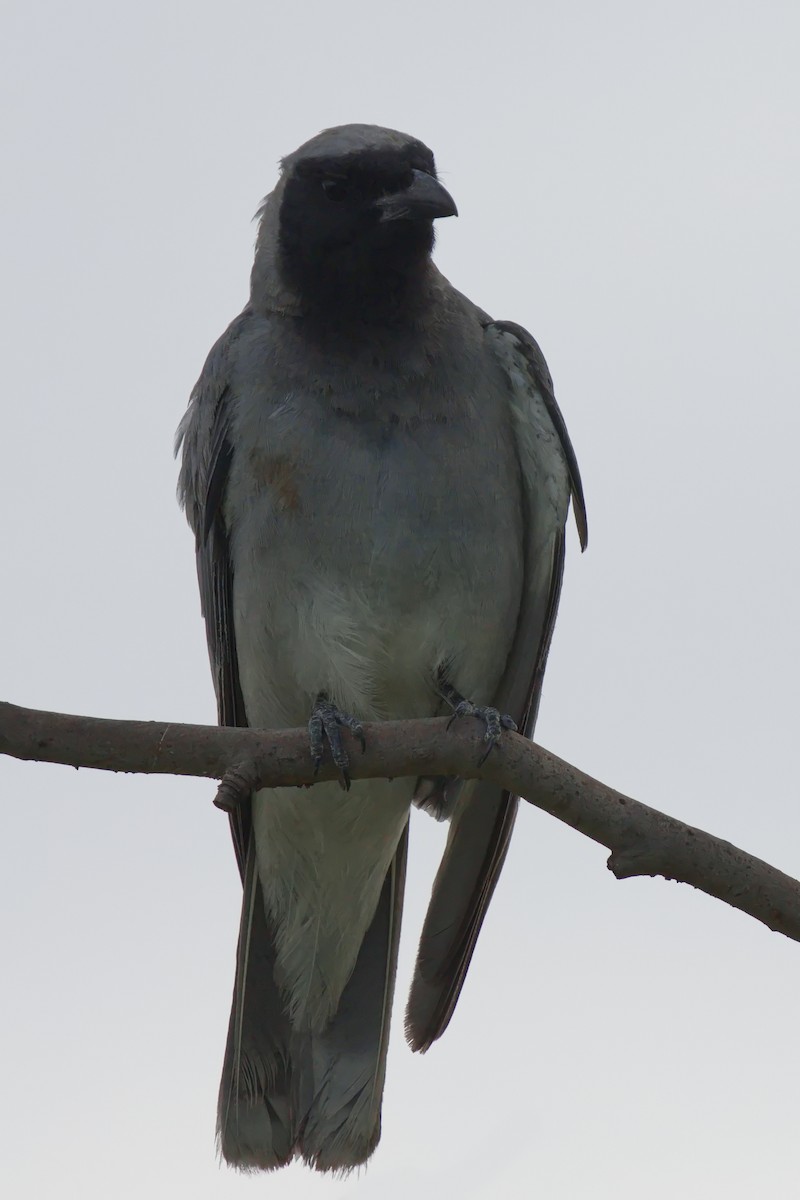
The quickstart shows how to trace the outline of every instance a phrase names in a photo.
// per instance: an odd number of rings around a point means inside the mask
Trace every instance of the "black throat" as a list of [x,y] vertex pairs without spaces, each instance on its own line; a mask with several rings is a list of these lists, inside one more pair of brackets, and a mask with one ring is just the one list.
[[300,300],[303,312],[316,325],[355,330],[381,325],[408,325],[417,321],[429,300],[432,273],[431,256],[434,240],[432,220],[398,220],[381,222],[379,212],[369,204],[355,205],[350,213],[344,205],[328,209],[302,176],[288,179],[281,204],[279,224],[279,268],[284,281]]
[[412,323],[426,306],[429,294],[431,270],[430,253],[433,242],[433,231],[429,223],[421,229],[417,223],[409,223],[393,232],[393,241],[384,248],[354,245],[316,252],[285,236],[280,239],[280,267],[284,280],[300,299],[304,313],[316,321],[323,320],[341,326]]

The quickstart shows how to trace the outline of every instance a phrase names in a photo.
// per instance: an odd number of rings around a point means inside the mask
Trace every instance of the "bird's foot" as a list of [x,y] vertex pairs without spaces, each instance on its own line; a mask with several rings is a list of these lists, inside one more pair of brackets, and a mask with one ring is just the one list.
[[477,764],[482,765],[500,738],[503,730],[517,731],[517,724],[510,715],[501,713],[497,708],[491,706],[477,705],[461,696],[451,685],[440,681],[439,686],[440,695],[451,705],[453,711],[447,729],[458,719],[465,716],[472,716],[482,721],[485,726],[484,740],[486,747]]
[[350,788],[349,757],[342,741],[341,729],[346,727],[360,743],[362,752],[367,748],[362,725],[356,718],[340,710],[322,692],[316,699],[308,724],[310,748],[315,773],[319,770],[323,760],[325,739],[327,739],[333,761],[339,770],[341,787],[346,790]]

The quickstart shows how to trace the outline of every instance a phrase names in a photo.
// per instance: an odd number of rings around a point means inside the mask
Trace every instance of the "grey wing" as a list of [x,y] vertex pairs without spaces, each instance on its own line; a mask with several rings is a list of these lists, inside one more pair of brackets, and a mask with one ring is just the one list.
[[[525,587],[512,649],[494,703],[501,711],[510,713],[527,737],[533,733],[558,604],[563,573],[565,549],[564,524],[571,495],[582,548],[586,547],[587,523],[579,470],[543,355],[533,338],[518,325],[486,319],[485,328],[489,346],[502,362],[510,384],[509,397],[524,481]],[[423,929],[406,1015],[406,1034],[413,1049],[425,1051],[445,1030],[454,1011],[489,903],[506,855],[518,807],[518,798],[486,782],[459,784],[450,785],[455,794],[447,845],[434,885]],[[542,463],[549,459],[553,467],[552,477],[543,478]]]
[[[183,449],[179,484],[179,497],[195,534],[197,571],[211,667],[217,702],[219,725],[246,726],[247,720],[240,686],[232,607],[233,575],[228,535],[223,514],[223,504],[232,455],[230,436],[230,389],[228,370],[231,352],[247,317],[246,312],[237,318],[212,349],[192,394],[187,412],[179,428],[176,449]],[[240,872],[244,880],[251,821],[250,802],[239,806],[229,819]]]
[[[582,482],[576,456],[561,412],[555,397],[553,382],[543,354],[538,344],[530,333],[515,322],[500,321],[487,323],[487,333],[497,335],[506,345],[508,354],[520,359],[520,366],[524,363],[531,386],[541,395],[551,419],[562,450],[567,468],[574,516],[578,530],[581,550],[585,551],[588,544],[588,524]],[[524,422],[527,405],[524,390],[517,389],[517,405],[520,410],[520,419]]]
[[[525,591],[514,643],[500,688],[497,706],[513,715],[522,733],[532,737],[539,705],[544,674],[556,617],[564,568],[566,506],[559,497],[559,480],[550,476],[543,478],[541,448],[550,435],[556,453],[555,470],[564,469],[582,552],[588,545],[588,528],[583,488],[576,457],[555,395],[552,378],[541,350],[533,337],[520,326],[510,322],[491,322],[485,329],[505,367],[511,383],[511,405],[524,483],[524,525],[527,537],[525,549]],[[537,402],[542,401],[550,426],[543,427]],[[543,535],[543,524],[552,516],[552,527]]]
[[[251,833],[251,803],[248,797],[230,816],[230,825],[243,887],[243,902],[233,998],[218,1106],[218,1140],[225,1158],[241,1166],[270,1168],[286,1162],[292,1153],[290,1129],[288,1047],[291,1034],[274,977],[274,938],[267,926]],[[178,493],[195,535],[198,577],[220,725],[246,726],[248,722],[240,684],[233,615],[233,566],[223,506],[233,454],[231,435],[232,395],[229,375],[237,339],[251,317],[246,309],[211,350],[178,431],[177,448],[183,450]]]

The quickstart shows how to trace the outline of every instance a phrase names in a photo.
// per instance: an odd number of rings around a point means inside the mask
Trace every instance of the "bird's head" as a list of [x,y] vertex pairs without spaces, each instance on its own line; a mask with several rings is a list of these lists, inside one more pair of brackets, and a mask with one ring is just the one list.
[[422,142],[398,132],[367,125],[348,125],[324,131],[283,160],[281,182],[268,203],[273,205],[270,236],[277,241],[275,260],[283,282],[309,307],[347,313],[349,307],[364,317],[412,301],[415,285],[425,275],[434,241],[433,223],[436,218],[457,214],[455,202],[438,180],[432,152]]

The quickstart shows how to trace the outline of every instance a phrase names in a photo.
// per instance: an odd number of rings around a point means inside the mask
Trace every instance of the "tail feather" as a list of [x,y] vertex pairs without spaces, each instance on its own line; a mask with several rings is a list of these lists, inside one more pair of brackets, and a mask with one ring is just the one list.
[[334,1018],[321,1034],[311,1035],[312,1053],[306,1060],[312,1078],[304,1077],[305,1093],[312,1098],[303,1121],[299,1147],[305,1160],[320,1170],[349,1170],[368,1159],[380,1137],[380,1117],[397,962],[409,831],[406,826],[389,870],[374,917],[365,937],[353,973],[342,995]]
[[272,1169],[283,1165],[293,1156],[289,1099],[290,1085],[289,1045],[292,1033],[273,977],[275,956],[256,868],[254,847],[251,839],[243,880],[244,890],[233,1000],[218,1103],[217,1134],[220,1151],[227,1162],[241,1169]]
[[267,922],[252,841],[247,861],[235,989],[219,1100],[218,1135],[221,1152],[228,1163],[242,1170],[275,1169],[298,1155],[319,1171],[347,1171],[365,1162],[379,1141],[381,1107],[398,952],[408,838],[407,826],[400,840],[354,968],[331,1021],[322,1032],[293,1031],[275,979],[275,940]]

